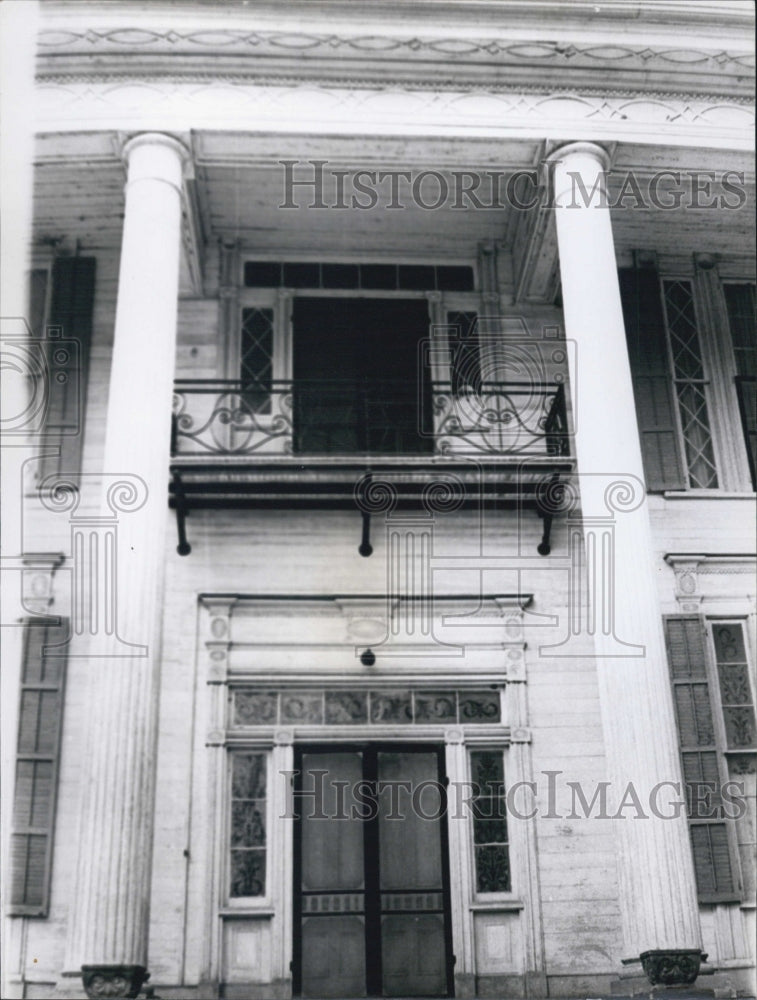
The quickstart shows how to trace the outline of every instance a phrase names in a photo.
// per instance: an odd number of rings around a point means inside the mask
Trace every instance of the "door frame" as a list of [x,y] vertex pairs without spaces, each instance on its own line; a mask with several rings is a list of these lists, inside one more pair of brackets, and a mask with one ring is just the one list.
[[[435,753],[437,762],[437,777],[442,793],[442,811],[439,819],[446,983],[447,993],[440,996],[454,997],[454,964],[451,911],[451,894],[449,853],[447,784],[444,743],[407,742],[388,740],[373,741],[359,740],[346,743],[303,743],[294,745],[294,771],[293,780],[294,802],[292,940],[292,997],[302,997],[302,828],[300,808],[303,772],[303,755],[310,753],[363,753],[363,776],[366,781],[376,781],[378,754],[382,752],[399,753]],[[369,879],[366,877],[365,901],[366,951],[366,997],[383,997],[384,993],[379,991],[382,976],[381,935],[378,935],[379,947],[371,950],[368,945],[371,926],[380,925],[381,912],[378,865],[374,884],[369,890]],[[364,849],[372,848],[379,863],[379,823],[377,815],[364,821]],[[366,771],[366,752],[370,753],[371,769]],[[365,865],[366,876],[369,865]]]

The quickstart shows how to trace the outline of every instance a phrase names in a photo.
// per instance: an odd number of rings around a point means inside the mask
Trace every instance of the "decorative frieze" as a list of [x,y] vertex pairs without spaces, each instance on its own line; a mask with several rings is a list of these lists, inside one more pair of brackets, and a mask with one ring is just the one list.
[[712,136],[735,148],[746,148],[745,132],[754,125],[754,109],[748,98],[641,92],[613,93],[584,89],[572,91],[561,87],[531,90],[506,84],[471,84],[461,89],[459,82],[434,78],[426,84],[393,88],[387,92],[384,80],[362,85],[292,79],[268,83],[223,77],[221,72],[205,79],[174,80],[142,78],[137,88],[131,78],[109,80],[46,78],[38,84],[38,128],[80,129],[82,121],[105,128],[121,128],[137,119],[150,127],[165,127],[167,122],[175,130],[220,128],[246,130],[279,124],[285,118],[290,131],[310,129],[315,118],[326,128],[330,122],[345,127],[380,129],[382,125],[404,126],[422,116],[427,129],[446,135],[463,127],[518,127],[525,135],[558,138],[564,134],[567,122],[575,135],[606,140],[619,140],[659,134],[708,138]]
[[669,44],[661,47],[642,44],[555,41],[542,38],[496,38],[436,37],[432,35],[317,32],[279,28],[267,31],[213,24],[204,29],[176,30],[172,27],[147,28],[142,25],[94,26],[74,29],[65,25],[44,27],[38,36],[43,70],[46,56],[134,53],[159,55],[203,54],[214,57],[253,52],[260,62],[307,52],[310,61],[319,55],[332,61],[340,52],[362,57],[352,74],[361,72],[364,60],[397,59],[427,65],[429,61],[444,65],[446,72],[470,62],[489,64],[494,58],[499,66],[581,69],[608,66],[644,72],[683,70],[693,66],[701,74],[707,71],[741,76],[755,65],[750,51]]
[[277,726],[281,724],[310,726],[435,725],[454,723],[462,725],[497,724],[502,721],[501,695],[499,690],[416,690],[402,689],[354,690],[333,690],[265,691],[240,687],[233,690],[231,725],[233,729]]

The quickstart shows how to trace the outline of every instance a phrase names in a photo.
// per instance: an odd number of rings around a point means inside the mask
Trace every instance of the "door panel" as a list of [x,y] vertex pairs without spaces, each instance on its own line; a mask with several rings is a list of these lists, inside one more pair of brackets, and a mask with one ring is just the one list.
[[[438,818],[441,803],[438,787],[438,766],[436,753],[402,753],[380,752],[378,756],[378,783],[410,782],[410,792],[395,784],[395,801],[386,793],[379,796],[380,865],[380,884],[382,890],[442,889],[441,845]],[[400,818],[390,818],[395,814]]]
[[366,997],[365,950],[365,918],[361,915],[304,917],[302,927],[303,997]]
[[382,919],[383,992],[385,996],[438,996],[446,994],[446,969],[444,914],[412,915],[386,915]]
[[356,805],[354,790],[362,779],[362,755],[355,753],[303,754],[303,792],[313,792],[313,797],[303,796],[302,823],[302,892],[362,890],[364,886],[364,856],[362,823],[358,817],[352,817],[352,807]]
[[448,996],[451,988],[451,966],[446,841],[440,773],[441,749],[368,748],[300,752],[298,756],[300,807],[296,845],[294,989],[304,997]]

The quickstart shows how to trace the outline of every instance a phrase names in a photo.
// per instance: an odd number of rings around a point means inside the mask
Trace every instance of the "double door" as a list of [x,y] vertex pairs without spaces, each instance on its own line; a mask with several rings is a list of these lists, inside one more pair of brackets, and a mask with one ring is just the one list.
[[452,996],[452,966],[443,757],[443,747],[374,745],[370,746],[300,748],[296,755],[296,804],[293,986],[296,995],[308,997]]

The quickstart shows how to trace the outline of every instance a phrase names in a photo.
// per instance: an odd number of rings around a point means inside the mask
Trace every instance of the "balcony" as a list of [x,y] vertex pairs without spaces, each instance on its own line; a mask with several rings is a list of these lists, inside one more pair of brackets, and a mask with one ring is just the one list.
[[175,383],[169,504],[177,513],[180,553],[188,553],[185,518],[189,510],[218,508],[349,509],[361,512],[363,523],[361,554],[369,554],[370,515],[381,511],[374,498],[381,493],[392,507],[417,508],[428,501],[429,489],[441,490],[449,507],[533,505],[545,521],[540,553],[548,553],[551,516],[539,503],[540,491],[571,470],[564,386],[557,383],[488,383],[478,386],[426,381],[418,388],[412,380],[335,378],[261,383],[214,380],[180,380]]

